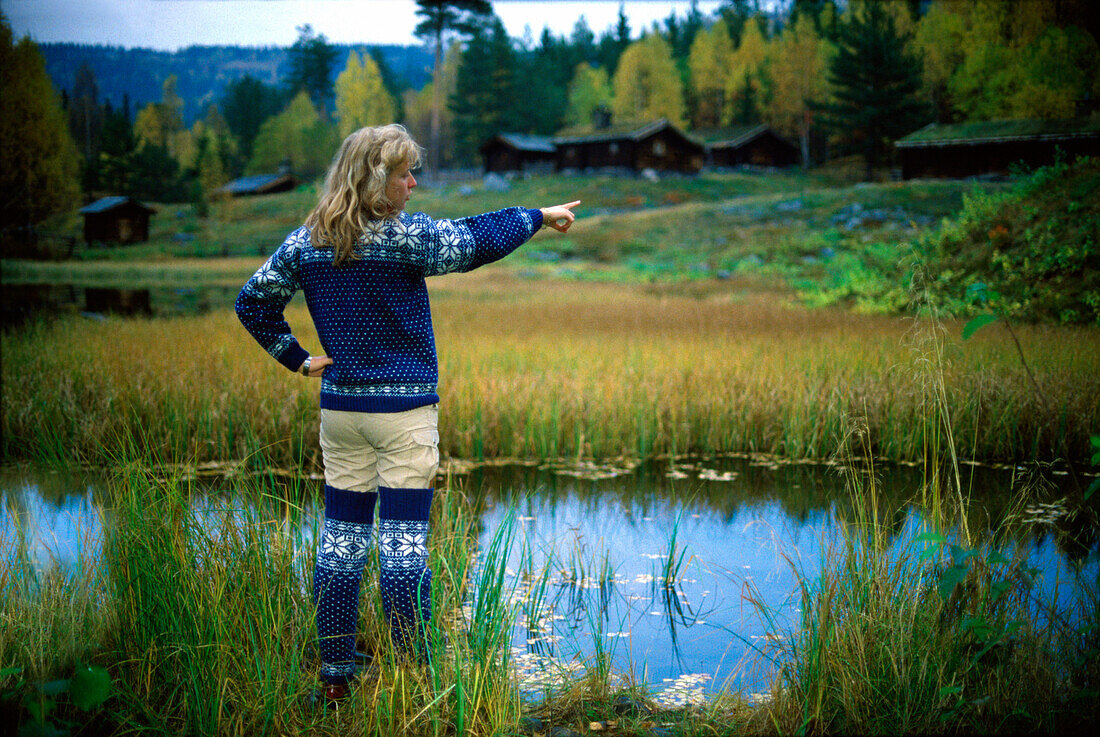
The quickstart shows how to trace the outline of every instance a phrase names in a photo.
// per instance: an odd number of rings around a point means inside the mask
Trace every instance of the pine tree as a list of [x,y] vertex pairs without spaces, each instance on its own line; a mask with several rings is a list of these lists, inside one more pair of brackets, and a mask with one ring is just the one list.
[[622,6],[620,6],[617,23],[614,29],[607,32],[601,36],[598,42],[599,65],[608,71],[612,77],[617,70],[622,55],[631,43],[631,30]]
[[0,94],[4,107],[0,120],[0,237],[5,255],[10,245],[31,235],[32,227],[52,214],[71,208],[77,204],[79,195],[79,156],[66,122],[59,98],[46,72],[43,58],[35,44],[27,36],[16,43],[6,18],[0,13]]
[[417,0],[418,7],[416,13],[422,19],[413,32],[419,37],[432,42],[434,51],[432,112],[428,153],[430,170],[438,170],[441,159],[441,127],[444,104],[443,85],[438,78],[442,70],[446,34],[451,33],[466,37],[473,32],[479,21],[493,12],[489,0]]
[[515,53],[515,84],[526,93],[515,97],[514,117],[521,131],[542,134],[551,134],[561,128],[566,116],[568,105],[567,91],[573,69],[579,62],[576,49],[566,42],[553,36],[548,29],[544,29],[538,46],[530,50],[520,50]]
[[298,37],[289,51],[290,72],[286,82],[292,94],[305,90],[323,120],[328,120],[333,93],[332,78],[332,70],[336,60],[337,52],[328,42],[324,34],[317,34],[309,23],[297,28]]
[[126,97],[123,110],[115,111],[108,101],[105,105],[98,166],[99,184],[104,190],[115,194],[134,195],[133,172],[137,144],[133,131],[128,109],[128,97]]
[[823,123],[847,141],[849,145],[861,151],[866,163],[866,179],[871,180],[874,169],[885,157],[893,140],[914,130],[928,119],[928,107],[916,96],[921,87],[920,62],[904,50],[904,39],[899,36],[892,18],[880,3],[866,3],[841,26],[837,52],[830,62],[827,75],[834,101],[814,105],[823,115]]
[[569,44],[578,63],[586,63],[593,65],[598,64],[598,51],[595,40],[595,36],[589,27],[583,15],[576,21],[569,40]]
[[263,122],[279,112],[286,103],[283,93],[276,88],[265,84],[250,75],[246,75],[227,84],[220,102],[220,109],[233,135],[237,139],[239,150],[246,161],[251,156],[253,143]]
[[454,116],[456,155],[460,160],[468,163],[475,160],[480,145],[494,134],[517,127],[515,81],[513,76],[516,63],[511,41],[500,19],[494,16],[487,27],[477,28],[466,45],[459,65],[455,92],[450,101],[449,107]]
[[67,105],[69,129],[82,155],[82,176],[83,188],[87,193],[97,188],[97,178],[99,143],[103,121],[103,112],[98,99],[98,87],[94,72],[85,61],[78,69],[75,75],[73,89]]

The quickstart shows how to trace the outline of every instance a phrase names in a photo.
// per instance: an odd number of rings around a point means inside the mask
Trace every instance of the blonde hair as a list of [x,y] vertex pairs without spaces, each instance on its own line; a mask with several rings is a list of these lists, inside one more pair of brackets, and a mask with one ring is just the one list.
[[381,221],[396,216],[400,208],[388,199],[386,190],[390,175],[406,165],[413,169],[420,164],[421,149],[402,125],[392,124],[383,126],[362,128],[345,137],[327,172],[320,200],[304,223],[311,228],[311,241],[314,247],[330,247],[334,249],[334,264],[338,266],[354,256],[356,242],[365,232],[376,232]]

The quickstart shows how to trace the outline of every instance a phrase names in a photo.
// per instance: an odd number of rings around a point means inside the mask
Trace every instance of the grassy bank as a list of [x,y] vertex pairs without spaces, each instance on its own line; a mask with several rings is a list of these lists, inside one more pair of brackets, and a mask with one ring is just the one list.
[[[907,319],[788,307],[761,296],[723,294],[686,297],[661,288],[524,281],[490,271],[440,280],[432,285],[443,400],[442,450],[454,457],[609,457],[753,450],[793,457],[828,457],[853,417],[863,418],[875,440],[873,453],[891,460],[921,460],[939,428],[922,420],[927,400],[919,371],[930,349],[944,342],[943,391],[960,456],[981,460],[1087,458],[1089,432],[1100,426],[1100,376],[1095,372],[1100,336],[1085,327],[1020,327],[1020,341],[1048,401],[1039,402],[1007,336],[993,327],[962,343],[952,325],[941,335]],[[316,385],[287,372],[256,346],[228,310],[187,318],[90,321],[74,317],[3,335],[3,458],[103,465],[112,459],[112,442],[122,440],[170,462],[246,461],[254,467],[298,465],[318,470]],[[307,347],[318,348],[305,308],[291,306],[289,320]]]
[[[409,207],[439,217],[458,217],[518,204],[537,206],[581,199],[580,221],[567,237],[543,232],[504,263],[507,268],[534,276],[563,279],[670,283],[720,281],[802,293],[808,302],[851,302],[880,311],[898,308],[898,297],[905,285],[896,283],[896,261],[910,252],[906,243],[937,228],[941,220],[958,212],[965,194],[998,192],[1005,185],[952,181],[926,181],[855,184],[827,171],[766,173],[705,173],[695,177],[672,177],[654,182],[639,178],[614,176],[538,176],[512,181],[504,192],[484,185],[480,180],[419,187]],[[188,205],[164,205],[153,219],[149,243],[109,248],[78,248],[74,258],[63,262],[5,262],[3,279],[9,283],[76,283],[123,287],[172,285],[190,288],[243,280],[304,218],[316,200],[316,187],[309,184],[294,192],[222,202],[207,217],[199,219]],[[79,221],[69,216],[50,226],[56,238],[80,238]]]
[[[1056,611],[1053,603],[1035,596],[1040,573],[1009,551],[1019,515],[1009,515],[989,539],[974,540],[956,510],[969,510],[945,493],[920,507],[930,521],[899,550],[891,549],[896,522],[879,503],[874,473],[854,473],[849,480],[850,511],[846,535],[828,554],[821,573],[800,576],[801,620],[778,640],[779,659],[785,663],[776,682],[768,714],[779,734],[1044,734],[1085,730],[1100,714],[1100,705],[1095,688],[1100,651],[1100,581],[1086,576],[1082,594],[1068,611]],[[1095,516],[1089,529],[1082,539],[1094,539]],[[1022,507],[1026,494],[1016,494],[1014,503]],[[946,490],[933,484],[934,493]]]
[[[372,582],[364,587],[359,627],[361,648],[377,653],[377,666],[358,683],[352,699],[335,712],[309,705],[318,670],[309,587],[316,523],[309,485],[257,476],[237,476],[232,492],[213,495],[181,479],[148,476],[153,459],[137,454],[133,463],[122,461],[105,491],[103,554],[86,554],[73,570],[41,569],[30,560],[20,536],[4,541],[0,573],[0,718],[8,724],[106,734],[292,734],[525,735],[587,733],[597,721],[608,733],[627,736],[681,735],[1046,733],[1081,729],[1097,717],[1098,588],[1087,585],[1075,610],[1054,617],[1034,596],[1034,574],[995,540],[970,544],[953,494],[926,497],[921,507],[930,525],[901,553],[889,549],[897,531],[893,514],[879,508],[872,475],[854,474],[845,519],[849,533],[827,557],[821,572],[798,568],[798,550],[784,551],[800,574],[801,620],[790,628],[772,625],[766,639],[780,668],[767,702],[751,707],[740,694],[722,693],[699,707],[658,710],[628,673],[612,673],[605,650],[567,670],[553,687],[527,698],[510,649],[512,628],[520,615],[538,620],[552,565],[506,575],[507,548],[514,532],[506,521],[483,550],[478,548],[479,502],[452,486],[438,493],[432,520],[434,670],[395,661]],[[571,563],[595,570],[602,563],[564,550]],[[376,580],[377,560],[370,561],[365,581]]]

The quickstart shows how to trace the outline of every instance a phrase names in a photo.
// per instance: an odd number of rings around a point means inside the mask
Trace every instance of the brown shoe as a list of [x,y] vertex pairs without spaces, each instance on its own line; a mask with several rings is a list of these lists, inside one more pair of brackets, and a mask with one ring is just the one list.
[[351,692],[350,686],[346,684],[324,684],[313,692],[311,699],[312,704],[315,708],[326,707],[337,707],[341,701],[345,700],[350,696]]

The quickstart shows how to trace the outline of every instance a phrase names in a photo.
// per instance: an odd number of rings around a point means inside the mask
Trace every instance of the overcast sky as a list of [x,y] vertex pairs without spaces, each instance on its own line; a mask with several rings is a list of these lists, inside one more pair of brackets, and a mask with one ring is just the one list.
[[[418,44],[412,33],[417,21],[415,0],[0,0],[0,5],[17,38],[28,35],[37,42],[73,42],[171,50],[191,45],[291,45],[297,36],[296,27],[308,23],[334,43]],[[692,5],[689,0],[493,0],[493,7],[511,36],[522,39],[528,27],[536,40],[546,26],[556,35],[568,35],[581,15],[597,35],[616,23],[622,4],[634,35],[674,12],[682,17]],[[698,0],[698,9],[709,15],[723,3],[718,0]]]

